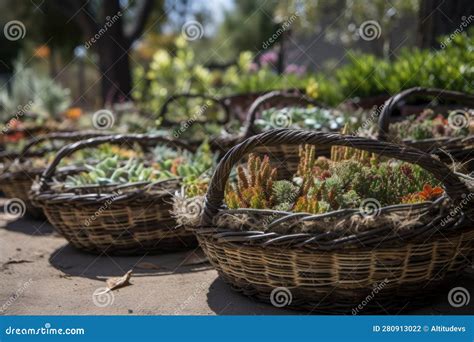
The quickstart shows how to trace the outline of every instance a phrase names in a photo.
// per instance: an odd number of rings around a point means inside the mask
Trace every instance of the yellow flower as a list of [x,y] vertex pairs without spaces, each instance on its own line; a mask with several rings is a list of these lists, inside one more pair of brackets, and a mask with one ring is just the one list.
[[187,46],[187,42],[185,38],[183,36],[179,36],[176,40],[175,43],[177,48],[182,49],[186,47]]
[[238,64],[239,68],[244,71],[249,71],[253,58],[253,54],[249,51],[244,51],[239,55]]
[[317,81],[313,78],[310,78],[306,87],[306,93],[309,97],[314,98],[318,98],[319,94],[319,85]]
[[153,69],[160,69],[169,67],[171,64],[171,58],[168,52],[164,50],[159,50],[154,54],[153,59],[153,61],[151,67]]

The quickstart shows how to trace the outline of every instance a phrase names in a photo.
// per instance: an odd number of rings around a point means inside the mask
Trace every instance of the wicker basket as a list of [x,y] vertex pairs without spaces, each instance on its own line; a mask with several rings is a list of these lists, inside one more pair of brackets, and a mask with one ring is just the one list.
[[47,122],[41,125],[37,124],[28,124],[24,127],[16,128],[9,127],[8,122],[4,123],[3,134],[0,135],[0,150],[4,149],[6,144],[9,143],[9,137],[14,136],[20,134],[22,139],[32,139],[35,137],[52,133],[70,133],[74,131],[71,126],[71,128],[59,127],[61,126],[59,122]]
[[[91,132],[58,133],[54,133],[38,136],[28,141],[21,153],[17,154],[13,153],[3,155],[4,159],[9,161],[0,177],[0,189],[7,198],[11,198],[20,199],[25,205],[26,213],[32,217],[39,218],[43,217],[41,209],[33,205],[29,198],[28,194],[35,179],[43,173],[44,168],[38,168],[34,169],[25,167],[18,170],[11,170],[13,160],[17,162],[21,165],[30,158],[39,158],[49,152],[56,151],[67,142],[71,142],[105,134],[100,132]],[[46,148],[34,149],[43,142],[50,142],[53,146],[56,141],[60,143],[60,147],[54,146]],[[67,169],[62,172],[68,172]]]
[[221,101],[230,108],[233,117],[237,118],[241,121],[245,121],[247,118],[247,114],[252,104],[260,97],[264,95],[269,92],[278,91],[297,95],[301,95],[305,93],[305,90],[299,89],[293,88],[293,89],[265,91],[266,92],[258,92],[237,94],[221,98]]
[[[245,134],[241,137],[240,142],[256,134],[260,133],[255,126],[255,121],[261,114],[265,110],[272,108],[299,107],[316,106],[322,108],[327,107],[301,94],[278,91],[274,91],[266,94],[256,99],[249,109],[245,129]],[[255,149],[254,153],[258,155],[269,155],[272,166],[277,168],[279,178],[287,178],[292,176],[295,172],[297,168],[299,158],[298,154],[299,148],[297,145],[287,145],[282,144],[271,146],[262,146]],[[330,152],[330,148],[319,148],[317,152],[319,156],[329,156]]]
[[[455,103],[458,108],[466,107],[471,109],[474,108],[474,96],[468,94],[440,89],[416,87],[406,90],[392,97],[386,101],[380,115],[378,127],[380,140],[390,140],[389,131],[390,124],[393,120],[394,113],[398,108],[399,105],[404,103],[408,99],[418,97],[443,100]],[[451,138],[450,137],[433,139],[417,140],[404,140],[403,143],[417,148],[430,153],[436,153],[445,163],[452,163],[453,160],[462,164],[465,164],[469,172],[474,171],[474,136]],[[466,117],[466,122],[473,119],[472,114],[465,114],[471,117]]]
[[[159,116],[162,120],[161,127],[172,127],[178,123],[168,120],[167,116],[170,111],[170,107],[172,103],[183,99],[189,100],[194,99],[200,99],[203,101],[209,101],[223,110],[224,117],[218,120],[215,122],[223,127],[223,134],[209,138],[209,143],[212,151],[221,154],[226,151],[237,142],[239,137],[228,132],[227,126],[232,119],[238,119],[238,117],[232,112],[231,107],[228,106],[225,101],[205,94],[192,94],[185,93],[181,94],[177,94],[170,96],[162,106]],[[190,117],[189,122],[192,124],[204,124],[210,121],[205,118],[199,118],[196,112],[196,117]],[[202,140],[187,141],[191,144],[198,144],[202,143]],[[175,138],[179,138],[175,131]]]
[[155,183],[139,183],[109,186],[89,186],[65,189],[52,186],[57,166],[62,159],[81,149],[95,147],[103,144],[128,145],[135,143],[142,145],[163,144],[192,151],[194,149],[183,143],[163,136],[134,134],[132,135],[118,135],[93,138],[68,145],[61,149],[41,178],[31,195],[34,203],[42,208],[52,225],[76,248],[96,253],[119,254],[141,254],[152,252],[176,251],[195,247],[197,242],[193,234],[183,229],[176,228],[176,224],[170,213],[172,206],[172,194],[180,188],[180,180],[176,178]]
[[[201,246],[221,277],[235,289],[244,293],[275,305],[327,313],[354,313],[401,310],[408,300],[410,307],[418,300],[422,301],[452,277],[458,275],[469,263],[473,251],[474,227],[473,223],[474,209],[471,203],[459,205],[469,189],[446,165],[427,154],[414,148],[358,137],[297,130],[279,129],[252,137],[232,149],[220,162],[211,181],[207,194],[201,225],[195,229]],[[427,202],[411,205],[398,205],[380,208],[379,215],[425,212],[430,223],[398,231],[383,225],[375,229],[347,235],[343,232],[331,231],[285,235],[274,232],[240,230],[217,223],[222,215],[250,214],[254,225],[280,224],[284,221],[289,224],[327,220],[335,222],[349,215],[361,214],[357,209],[348,209],[317,215],[276,212],[271,210],[241,209],[227,210],[223,204],[225,187],[233,166],[247,154],[259,147],[281,145],[312,144],[318,146],[347,146],[420,165],[443,183],[450,200],[445,196],[434,202]],[[452,211],[452,219],[442,221],[448,215],[449,202],[463,210]]]

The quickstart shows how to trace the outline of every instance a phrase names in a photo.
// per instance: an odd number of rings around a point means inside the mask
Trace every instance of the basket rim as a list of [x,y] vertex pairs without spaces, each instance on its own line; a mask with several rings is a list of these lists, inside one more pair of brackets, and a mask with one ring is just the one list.
[[244,248],[282,252],[282,250],[298,250],[317,253],[335,253],[343,251],[350,253],[354,253],[378,251],[391,251],[401,249],[411,245],[424,246],[429,245],[437,241],[444,241],[454,237],[456,238],[463,235],[468,235],[471,241],[474,241],[474,229],[463,225],[461,229],[453,230],[444,234],[432,234],[425,238],[421,239],[407,239],[388,244],[363,245],[351,244],[340,245],[336,246],[329,244],[305,243],[305,241],[312,236],[303,234],[289,236],[295,243],[290,243],[281,238],[289,237],[276,233],[266,233],[262,231],[237,231],[224,228],[212,227],[199,228],[186,226],[187,230],[191,231],[200,238],[211,239],[217,244],[227,244],[234,245],[239,248]]
[[159,135],[143,134],[115,134],[95,137],[69,144],[62,148],[48,167],[43,172],[38,182],[33,185],[30,197],[39,205],[58,204],[62,202],[68,204],[72,203],[81,204],[101,203],[113,198],[114,203],[138,202],[142,203],[172,196],[172,192],[179,190],[180,186],[181,178],[177,177],[151,182],[143,182],[119,184],[111,184],[105,185],[95,184],[78,187],[65,187],[64,182],[58,182],[54,180],[54,175],[61,170],[57,168],[62,159],[81,149],[98,147],[98,146],[109,143],[114,144],[133,143],[146,144],[150,143],[161,144],[166,144],[176,148],[187,149],[192,152],[194,151],[192,147],[180,141]]
[[[240,230],[226,226],[215,225],[205,225],[193,226],[188,224],[188,228],[198,233],[208,233],[212,232],[215,237],[221,241],[248,243],[254,245],[261,245],[265,247],[273,246],[298,247],[307,247],[311,249],[326,250],[332,250],[342,248],[359,248],[385,246],[389,243],[411,242],[414,238],[427,237],[440,237],[458,231],[463,231],[466,218],[464,214],[452,220],[446,215],[438,214],[429,224],[423,223],[409,229],[393,230],[392,226],[379,227],[367,231],[353,232],[348,235],[342,230],[329,230],[324,232],[282,233],[273,231],[269,232],[263,229]],[[258,209],[241,208],[237,209],[221,209],[217,215],[223,215],[254,214],[254,216],[271,217],[275,219],[266,226],[264,217],[260,220],[267,230],[274,226],[290,220],[299,220],[299,222],[310,222],[320,219],[333,217],[337,220],[341,218],[349,218],[354,215],[364,216],[359,209],[342,209],[320,214],[299,213],[266,209]],[[375,216],[405,212],[412,213],[412,209],[419,211],[420,215],[430,215],[440,208],[448,197],[444,195],[434,201],[430,201],[414,204],[399,204],[382,207]],[[443,229],[443,234],[438,234],[440,224]],[[383,239],[377,238],[383,235]]]
[[[470,191],[465,183],[444,164],[430,155],[417,149],[392,143],[365,138],[337,134],[285,129],[280,129],[263,133],[252,137],[230,150],[219,163],[209,186],[201,219],[200,228],[211,227],[216,227],[215,217],[221,213],[225,213],[227,209],[223,203],[225,187],[231,170],[240,159],[257,147],[264,146],[277,146],[283,144],[298,145],[302,144],[347,146],[412,163],[418,164],[443,183],[446,195],[431,203],[409,204],[398,204],[385,207],[384,210],[388,212],[395,209],[408,210],[429,206],[433,216],[428,223],[417,223],[413,228],[402,234],[412,238],[417,235],[422,235],[428,231],[432,233],[439,230],[448,231],[459,228],[464,222],[466,215],[470,220],[473,209],[468,207],[466,211],[457,214],[439,227],[440,222],[447,216],[442,213],[450,208],[445,200],[448,196],[452,200],[449,204],[459,204]],[[296,241],[307,245],[318,241],[323,238],[332,238],[332,248],[336,248],[352,240],[374,239],[376,234],[387,234],[387,228],[394,232],[391,226],[381,228],[377,227],[367,231],[358,232],[350,236],[339,236],[329,231],[314,237],[307,234],[295,237],[304,238],[304,241]],[[296,243],[292,234],[276,238],[274,233],[272,242],[285,243]],[[345,209],[308,217],[309,221],[315,217],[325,217],[342,213],[350,213],[351,210]],[[291,213],[287,218],[294,218],[301,222],[299,217],[307,215],[303,213]],[[385,235],[378,236],[380,244],[386,239]],[[398,237],[400,232],[396,232]]]
[[[474,95],[457,91],[451,91],[443,89],[418,87],[414,87],[402,91],[392,96],[388,99],[385,102],[380,113],[377,128],[377,135],[378,139],[385,141],[391,140],[389,130],[391,118],[399,103],[402,102],[411,97],[420,96],[427,98],[438,98],[451,100],[462,106],[470,106],[470,108],[474,108]],[[467,142],[474,137],[471,133],[464,137],[447,137],[424,139],[404,139],[403,142],[413,144],[433,141],[442,144],[458,143],[461,145]]]

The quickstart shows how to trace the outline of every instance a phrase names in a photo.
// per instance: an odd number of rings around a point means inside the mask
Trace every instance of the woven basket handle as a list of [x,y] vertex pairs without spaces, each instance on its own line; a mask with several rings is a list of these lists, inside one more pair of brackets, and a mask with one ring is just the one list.
[[241,159],[257,147],[266,147],[282,145],[299,145],[308,144],[327,147],[334,146],[346,146],[388,157],[394,158],[420,166],[432,174],[437,179],[444,184],[447,194],[456,202],[461,200],[463,193],[468,195],[469,191],[464,183],[444,164],[430,155],[417,149],[392,143],[354,136],[290,129],[278,129],[265,132],[254,136],[233,147],[221,160],[216,169],[211,180],[206,196],[206,200],[202,220],[202,225],[207,226],[212,224],[212,219],[223,206],[224,192],[230,174],[233,167]]
[[111,135],[90,138],[86,140],[82,140],[65,146],[58,152],[54,159],[48,167],[43,173],[40,180],[40,189],[44,190],[48,187],[48,183],[52,178],[61,160],[79,150],[92,147],[97,147],[104,144],[109,144],[120,145],[125,143],[129,144],[138,143],[143,147],[152,144],[157,144],[161,143],[172,147],[184,149],[193,152],[196,150],[188,145],[180,141],[166,137],[157,135],[133,134],[129,134],[127,135]]
[[459,104],[474,107],[474,96],[469,94],[455,91],[450,91],[442,89],[430,88],[414,87],[401,92],[393,96],[386,101],[379,117],[378,126],[378,137],[382,140],[388,140],[389,126],[391,121],[391,117],[394,111],[396,110],[399,103],[411,97],[419,96],[427,98],[435,98],[454,101]]
[[69,141],[74,142],[72,141],[82,140],[94,137],[106,135],[108,133],[96,131],[82,131],[80,132],[64,132],[52,133],[38,136],[33,138],[29,140],[23,148],[20,155],[22,156],[27,155],[30,150],[35,146],[43,142],[48,141]]
[[[169,97],[165,102],[162,107],[158,116],[158,118],[162,118],[162,126],[167,127],[171,126],[176,123],[166,119],[166,115],[168,112],[170,104],[174,102],[181,98],[191,99],[196,98],[200,98],[205,100],[209,100],[216,104],[224,109],[225,117],[221,120],[217,120],[217,123],[223,125],[230,121],[230,110],[228,106],[222,101],[217,98],[208,95],[202,94],[194,94],[185,93],[181,94],[176,94]],[[205,119],[203,120],[194,120],[195,122],[200,123],[205,123],[209,121]]]
[[254,125],[257,115],[265,109],[277,107],[280,108],[291,106],[305,107],[311,105],[323,108],[327,108],[326,106],[310,98],[303,94],[294,93],[290,93],[283,91],[272,91],[257,98],[252,104],[248,110],[244,137],[247,138],[258,133]]
[[[46,134],[35,137],[29,140],[23,148],[19,155],[15,155],[13,159],[19,159],[21,160],[33,156],[37,156],[39,157],[47,153],[58,149],[50,148],[52,149],[46,149],[35,154],[35,153],[30,150],[34,147],[45,141],[67,141],[71,142],[98,136],[106,134],[102,132],[92,131],[83,131],[81,132],[62,132]],[[8,171],[12,165],[7,165],[4,170],[4,172]],[[7,157],[9,155],[4,155]]]

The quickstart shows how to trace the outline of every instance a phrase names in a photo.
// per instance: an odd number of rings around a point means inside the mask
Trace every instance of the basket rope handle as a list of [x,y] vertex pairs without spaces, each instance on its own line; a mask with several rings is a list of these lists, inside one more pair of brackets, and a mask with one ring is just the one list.
[[389,98],[384,104],[378,120],[378,138],[382,140],[388,140],[389,126],[391,121],[391,117],[394,111],[396,110],[399,103],[413,96],[421,96],[427,98],[436,98],[455,101],[460,104],[474,107],[474,97],[473,95],[460,92],[434,88],[415,87],[403,91]]
[[204,226],[211,226],[213,218],[223,206],[225,189],[230,174],[233,167],[241,159],[257,147],[266,147],[283,145],[299,145],[308,144],[327,147],[336,146],[346,146],[388,157],[419,165],[430,173],[437,179],[444,184],[446,192],[455,202],[460,201],[463,194],[469,194],[467,186],[443,163],[429,155],[417,149],[392,143],[355,136],[283,128],[265,132],[254,136],[233,147],[219,162],[210,182],[206,197],[202,220]]
[[97,137],[94,137],[69,144],[61,148],[51,163],[43,173],[40,179],[40,190],[46,190],[48,186],[48,183],[52,178],[61,160],[79,150],[92,147],[97,147],[101,145],[109,143],[109,144],[120,145],[126,143],[132,144],[133,143],[139,143],[142,147],[153,143],[154,144],[162,143],[171,147],[180,148],[194,153],[195,149],[187,144],[177,140],[159,135],[133,134],[123,134],[119,135],[109,135]]
[[[201,98],[205,100],[209,100],[218,105],[224,109],[225,117],[221,120],[217,120],[217,123],[223,125],[229,122],[231,117],[230,110],[228,106],[224,102],[217,98],[209,95],[203,94],[197,94],[184,93],[180,94],[176,94],[169,97],[162,106],[157,118],[162,118],[162,126],[166,127],[171,126],[176,123],[166,119],[166,115],[168,112],[170,104],[175,101],[181,98],[185,98],[189,99],[196,98]],[[204,119],[205,120],[193,120],[198,123],[204,123],[208,121]]]
[[255,121],[259,112],[265,109],[277,106],[283,104],[286,106],[297,106],[304,107],[311,105],[323,108],[327,108],[327,106],[312,99],[305,95],[286,91],[272,91],[257,98],[250,107],[247,114],[244,138],[247,138],[258,133],[254,126]]

